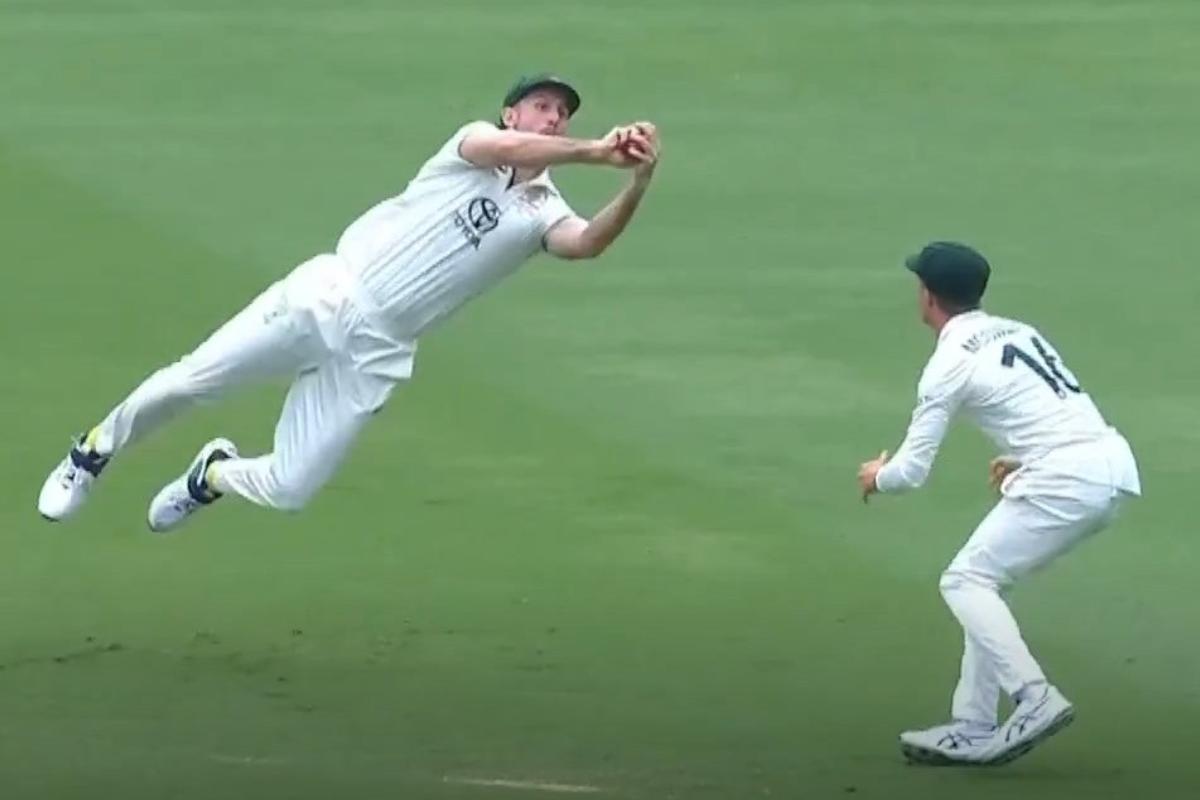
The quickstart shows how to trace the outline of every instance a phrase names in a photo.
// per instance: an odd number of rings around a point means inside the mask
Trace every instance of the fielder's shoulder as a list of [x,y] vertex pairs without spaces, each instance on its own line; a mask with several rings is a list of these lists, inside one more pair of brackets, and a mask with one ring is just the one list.
[[460,140],[465,138],[472,133],[491,133],[499,130],[498,126],[493,122],[482,120],[474,120],[461,125],[456,131],[452,138]]
[[940,340],[925,366],[918,383],[918,396],[923,399],[946,397],[958,391],[968,380],[974,368],[974,360],[970,351],[963,346],[963,334],[967,332],[960,329]]
[[479,133],[487,134],[496,132],[498,128],[495,123],[482,120],[474,120],[466,123],[457,128],[451,136],[447,139],[434,158],[435,162],[446,165],[475,167],[475,165],[468,161],[462,156],[461,149],[462,142],[469,136]]

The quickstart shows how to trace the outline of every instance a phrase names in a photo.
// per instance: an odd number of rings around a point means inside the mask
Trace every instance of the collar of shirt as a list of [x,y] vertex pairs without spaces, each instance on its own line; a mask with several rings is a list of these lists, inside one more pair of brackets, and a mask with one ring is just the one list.
[[546,186],[550,185],[550,172],[548,168],[544,168],[543,170],[522,183],[515,183],[516,170],[511,167],[498,167],[497,172],[505,186],[505,190],[517,188],[523,186]]
[[981,308],[956,315],[946,322],[939,334],[937,340],[939,345],[943,343],[953,330],[974,320],[981,319],[986,313]]

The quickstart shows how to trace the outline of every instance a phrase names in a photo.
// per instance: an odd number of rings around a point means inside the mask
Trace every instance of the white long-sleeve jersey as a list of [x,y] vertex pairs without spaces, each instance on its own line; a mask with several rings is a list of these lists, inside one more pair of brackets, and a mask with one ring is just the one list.
[[575,215],[546,172],[524,183],[515,183],[513,169],[480,167],[464,159],[458,150],[464,138],[475,130],[496,129],[490,122],[474,122],[461,127],[423,166],[401,194],[378,203],[346,228],[337,245],[336,254],[349,264],[367,298],[386,321],[390,334],[413,339],[515,270],[543,247],[545,234],[558,222]]
[[1035,328],[1023,323],[975,311],[954,316],[940,332],[937,345],[921,376],[918,387],[918,399],[906,437],[892,459],[877,473],[876,484],[880,492],[898,492],[918,488],[927,478],[953,416],[961,409],[1004,452],[1022,463],[1020,487],[1024,493],[1035,493],[1064,478],[1111,485],[1115,491],[1140,495],[1141,489],[1137,466],[1127,442],[1105,419],[1050,343]]

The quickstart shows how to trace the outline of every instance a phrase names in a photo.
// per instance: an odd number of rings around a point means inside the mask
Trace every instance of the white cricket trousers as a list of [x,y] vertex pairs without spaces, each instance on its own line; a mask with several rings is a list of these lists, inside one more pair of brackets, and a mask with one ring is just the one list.
[[[1017,475],[1017,481],[981,523],[944,572],[939,583],[942,596],[964,630],[965,643],[959,681],[952,697],[952,718],[995,726],[1001,690],[1013,697],[1022,687],[1047,680],[1043,671],[1030,652],[1002,593],[1019,579],[1047,565],[1092,534],[1109,525],[1127,494],[1107,483],[1071,479],[1060,474],[1041,479],[1036,472]],[[1087,448],[1080,448],[1079,457],[1088,458]],[[1109,454],[1102,449],[1095,456],[1104,459]]]
[[416,342],[391,338],[345,263],[335,255],[320,255],[302,264],[286,277],[271,286],[188,355],[152,374],[101,422],[94,446],[100,454],[113,455],[195,403],[212,399],[231,387],[271,377],[295,375],[275,430],[273,451],[262,456],[224,460],[219,469],[219,491],[235,493],[260,505],[283,510],[299,510],[330,479],[368,419],[385,404],[397,381],[410,378]]

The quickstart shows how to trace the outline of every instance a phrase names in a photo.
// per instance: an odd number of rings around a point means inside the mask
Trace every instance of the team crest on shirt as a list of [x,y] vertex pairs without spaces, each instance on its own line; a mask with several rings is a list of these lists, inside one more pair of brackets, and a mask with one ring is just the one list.
[[540,184],[526,186],[517,199],[517,203],[521,205],[523,209],[531,212],[535,212],[541,208],[553,194],[552,190],[548,187]]
[[497,227],[502,213],[497,203],[488,197],[477,197],[469,202],[466,207],[455,212],[454,221],[456,225],[470,244],[476,249],[480,247],[483,236]]

